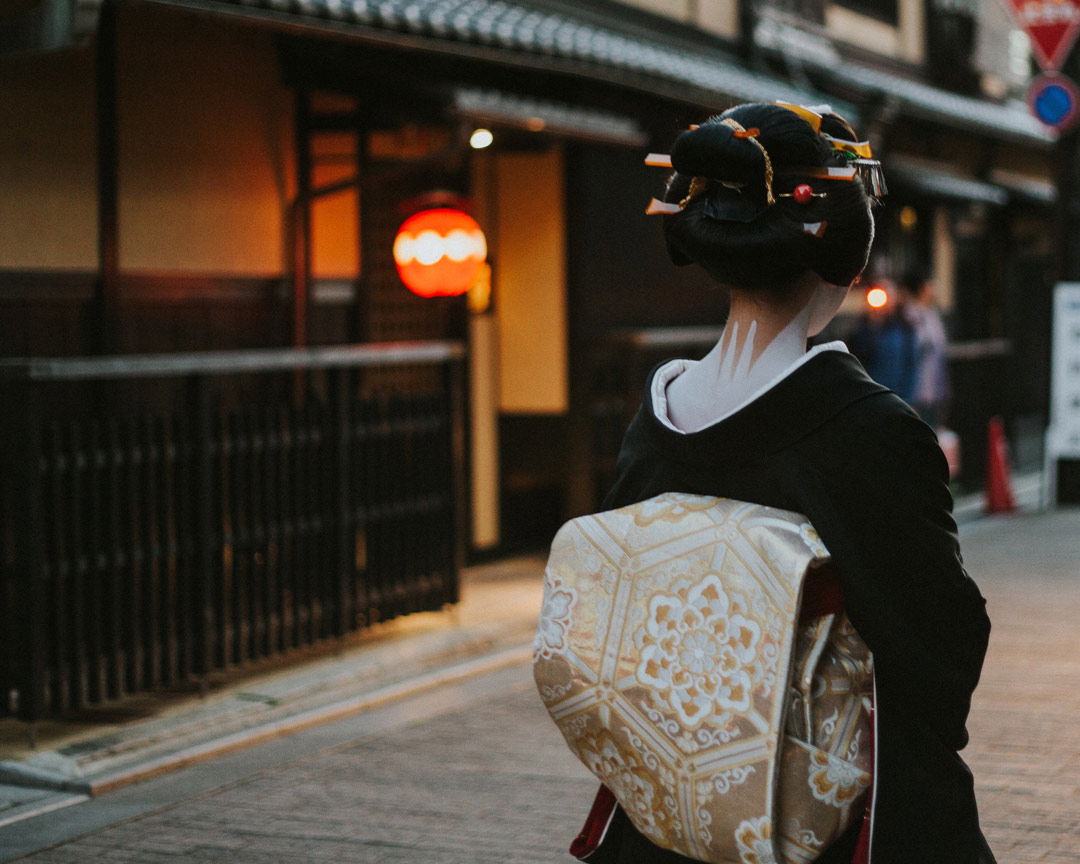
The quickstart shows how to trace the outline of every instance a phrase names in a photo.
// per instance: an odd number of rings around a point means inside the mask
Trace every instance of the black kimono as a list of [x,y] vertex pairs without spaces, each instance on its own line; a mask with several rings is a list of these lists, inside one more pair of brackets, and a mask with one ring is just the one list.
[[[681,434],[658,421],[648,394],[624,437],[616,480],[603,509],[622,507],[670,491],[729,497],[806,514],[832,555],[844,590],[847,615],[874,654],[876,671],[877,777],[871,864],[992,864],[993,858],[980,831],[971,773],[957,753],[968,742],[965,722],[987,645],[989,626],[983,597],[963,568],[951,508],[946,462],[932,431],[895,394],[872,381],[852,355],[830,349],[813,356],[770,390],[724,420],[695,433]],[[621,864],[672,864],[691,860],[651,844],[618,811],[596,858]],[[822,864],[850,864],[859,828],[857,819],[851,830],[817,860]]]

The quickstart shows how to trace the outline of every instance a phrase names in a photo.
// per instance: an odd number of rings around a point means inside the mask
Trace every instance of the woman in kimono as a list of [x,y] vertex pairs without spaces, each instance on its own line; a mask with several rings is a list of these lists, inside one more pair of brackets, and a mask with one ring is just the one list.
[[[953,517],[946,462],[933,433],[896,394],[872,381],[841,341],[807,349],[807,341],[827,324],[865,264],[874,231],[866,183],[860,169],[876,166],[848,123],[827,110],[751,103],[734,108],[679,136],[671,152],[673,174],[664,199],[650,209],[662,215],[669,252],[675,264],[698,264],[730,293],[730,312],[719,344],[701,361],[672,360],[652,371],[642,405],[626,433],[618,463],[618,476],[603,509],[619,508],[671,491],[733,498],[806,514],[830,552],[843,589],[845,612],[875,657],[877,747],[872,809],[817,859],[818,864],[846,864],[869,855],[873,864],[994,864],[980,829],[971,773],[957,753],[967,744],[966,718],[987,645],[989,628],[984,599],[963,568]],[[617,808],[599,847],[587,860],[631,864],[681,864],[691,859],[653,845]]]

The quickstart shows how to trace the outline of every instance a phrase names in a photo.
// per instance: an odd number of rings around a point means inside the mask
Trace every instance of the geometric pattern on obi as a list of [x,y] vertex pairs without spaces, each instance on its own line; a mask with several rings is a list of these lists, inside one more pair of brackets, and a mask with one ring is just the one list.
[[554,539],[546,571],[543,606],[534,644],[534,677],[542,699],[574,754],[610,789],[636,828],[659,846],[714,864],[805,864],[815,859],[862,811],[871,769],[870,712],[873,670],[870,652],[841,612],[800,621],[799,604],[807,577],[828,564],[828,552],[806,518],[796,513],[717,497],[666,493],[631,506],[574,519],[563,526]]

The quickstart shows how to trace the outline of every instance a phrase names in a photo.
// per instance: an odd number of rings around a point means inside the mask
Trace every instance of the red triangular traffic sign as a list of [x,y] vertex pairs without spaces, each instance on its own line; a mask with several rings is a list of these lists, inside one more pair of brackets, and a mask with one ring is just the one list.
[[1007,0],[1019,24],[1028,34],[1039,65],[1045,71],[1056,71],[1061,68],[1080,32],[1080,0]]

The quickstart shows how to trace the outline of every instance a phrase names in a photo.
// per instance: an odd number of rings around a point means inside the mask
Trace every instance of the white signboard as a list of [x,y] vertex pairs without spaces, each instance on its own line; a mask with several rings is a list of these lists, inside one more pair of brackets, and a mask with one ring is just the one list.
[[1058,459],[1080,459],[1080,283],[1061,283],[1055,288],[1052,345],[1050,423],[1046,438],[1046,483],[1048,498],[1051,503],[1056,501],[1055,485]]

